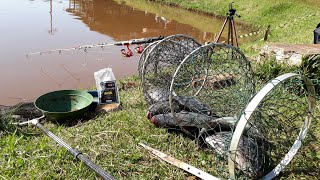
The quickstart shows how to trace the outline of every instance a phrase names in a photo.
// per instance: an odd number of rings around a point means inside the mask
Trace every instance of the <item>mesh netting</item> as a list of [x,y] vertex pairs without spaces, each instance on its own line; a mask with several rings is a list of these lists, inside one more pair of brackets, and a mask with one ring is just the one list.
[[154,104],[155,102],[159,102],[168,100],[169,94],[169,88],[173,73],[184,58],[186,56],[196,48],[200,46],[200,44],[190,37],[183,35],[172,35],[162,40],[155,44],[150,49],[145,58],[145,60],[141,68],[142,76],[141,75],[143,91],[146,101],[150,104]]
[[[233,117],[239,115],[241,110],[249,101],[255,92],[255,88],[253,80],[253,74],[249,62],[239,49],[229,45],[223,44],[208,44],[210,45],[205,45],[199,48],[186,57],[177,69],[172,80],[171,89],[174,95],[172,99],[174,101],[180,101],[176,98],[188,97],[192,97],[209,107],[211,112],[217,116],[222,117],[229,116]],[[185,101],[186,104],[192,99]],[[196,113],[203,113],[200,110]],[[197,107],[193,107],[193,109],[197,109]]]
[[[177,69],[173,77],[170,89],[172,93],[170,97],[172,112],[168,114],[157,116],[165,116],[167,120],[171,118],[175,125],[180,127],[180,128],[203,141],[207,141],[217,155],[217,171],[221,176],[228,177],[226,154],[228,151],[235,126],[238,116],[254,94],[255,90],[255,86],[253,80],[253,74],[249,62],[238,48],[228,45],[214,43],[202,46],[191,53],[184,59]],[[159,118],[155,117],[154,119],[156,122]]]
[[[144,75],[144,94],[150,106],[148,112],[148,117],[157,127],[177,128],[197,139],[200,145],[205,145],[214,152],[215,171],[219,177],[235,179],[257,179],[265,176],[269,179],[275,177],[292,159],[300,147],[309,127],[315,104],[315,91],[311,81],[302,76],[292,73],[286,74],[273,80],[255,94],[255,84],[250,63],[239,49],[229,45],[215,43],[191,48],[188,55],[184,50],[182,54],[161,56],[162,52],[173,47],[180,47],[182,42],[184,47],[190,47],[183,42],[191,40],[183,36],[182,41],[174,41],[168,40],[154,46],[154,50],[150,50],[145,62]],[[151,92],[155,92],[155,89],[159,90],[158,96],[151,96]],[[158,49],[157,46],[166,48]],[[161,59],[167,59],[163,63]],[[174,36],[170,38],[178,38]]]
[[138,73],[140,78],[142,78],[143,72],[143,66],[146,60],[147,55],[149,54],[151,49],[159,42],[157,41],[152,43],[151,43],[147,45],[147,46],[143,51],[140,56],[138,66]]
[[[302,141],[305,137],[312,118],[313,111],[315,106],[315,91],[311,81],[300,75],[290,73],[278,77],[270,82],[262,89],[255,96],[247,106],[241,116],[233,136],[230,149],[232,156],[230,156],[229,164],[230,168],[235,167],[235,171],[231,171],[231,176],[238,177],[244,176],[255,177],[260,177],[270,172],[266,177],[272,178],[278,174],[291,160],[301,146]],[[270,171],[275,168],[271,173]],[[250,143],[251,145],[245,144]]]

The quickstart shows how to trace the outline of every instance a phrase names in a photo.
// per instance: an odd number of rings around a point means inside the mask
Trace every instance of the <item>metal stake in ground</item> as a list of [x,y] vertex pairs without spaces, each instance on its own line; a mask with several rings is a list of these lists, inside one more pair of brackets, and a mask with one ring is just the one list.
[[184,170],[202,179],[207,180],[219,180],[219,178],[217,178],[197,168],[172,157],[165,154],[144,144],[143,143],[139,143],[139,145],[140,145],[161,159]]
[[73,156],[81,161],[93,170],[104,179],[107,180],[115,180],[115,178],[111,175],[106,172],[100,167],[94,163],[86,157],[79,151],[73,148],[61,139],[47,129],[40,123],[39,122],[40,119],[44,118],[44,116],[42,116],[38,118],[35,118],[26,122],[20,123],[18,123],[18,125],[31,124],[39,128],[48,136],[55,141],[60,145],[67,149]]

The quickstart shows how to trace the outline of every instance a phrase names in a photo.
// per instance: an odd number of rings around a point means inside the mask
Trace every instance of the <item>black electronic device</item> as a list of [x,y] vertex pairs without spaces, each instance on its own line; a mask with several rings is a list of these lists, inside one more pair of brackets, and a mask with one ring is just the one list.
[[116,81],[108,81],[104,82],[101,82],[100,85],[102,89],[100,94],[99,101],[100,104],[106,104],[115,103],[119,103],[119,98],[118,89],[116,83]]

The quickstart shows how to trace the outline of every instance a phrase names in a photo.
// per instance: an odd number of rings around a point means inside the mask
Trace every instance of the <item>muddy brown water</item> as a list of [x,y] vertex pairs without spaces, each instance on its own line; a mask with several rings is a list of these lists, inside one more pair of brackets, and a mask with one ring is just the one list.
[[[60,48],[74,47],[81,45],[105,42],[111,42],[136,38],[159,36],[166,36],[174,34],[185,34],[193,37],[200,42],[213,41],[214,35],[218,33],[225,19],[218,19],[202,14],[152,3],[142,2],[129,5],[122,1],[104,0],[1,0],[0,4],[0,56],[0,105],[12,105],[24,101],[32,101],[42,94],[59,89],[86,89],[93,88],[95,84],[93,76],[94,72],[106,67],[111,67],[117,79],[137,73],[137,69],[139,54],[129,58],[122,57],[120,51],[123,47],[112,46],[92,49],[86,53],[80,50],[31,56],[25,57],[28,53]],[[249,32],[245,26],[237,25],[238,34]],[[223,33],[224,39],[227,33]]]

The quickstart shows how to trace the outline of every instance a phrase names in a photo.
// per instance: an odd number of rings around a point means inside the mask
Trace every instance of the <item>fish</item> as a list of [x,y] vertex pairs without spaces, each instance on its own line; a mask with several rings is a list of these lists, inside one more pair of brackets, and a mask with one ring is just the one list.
[[158,127],[191,127],[204,128],[208,128],[213,127],[217,125],[217,122],[211,120],[213,120],[218,117],[213,117],[202,114],[192,112],[184,111],[184,110],[174,115],[172,113],[160,114],[153,116],[150,121]]
[[173,101],[174,101],[178,103],[180,107],[187,111],[189,111],[203,114],[208,115],[208,116],[213,115],[211,108],[207,105],[198,100],[196,97],[178,96],[174,96],[172,97]]
[[148,110],[147,117],[149,119],[155,115],[168,113],[171,112],[171,106],[174,111],[175,112],[179,112],[183,110],[193,112],[206,114],[204,115],[212,115],[211,108],[207,105],[203,103],[202,103],[194,97],[179,96],[175,96],[173,97],[173,101],[171,105],[169,101],[162,97],[162,93],[159,99],[159,96],[157,100],[165,100],[163,101],[158,101],[151,105]]
[[[268,143],[258,143],[255,138],[249,137],[242,135],[239,141],[239,145],[236,154],[235,162],[236,168],[240,170],[247,176],[251,178],[258,178],[262,176],[267,168],[265,167],[270,163],[267,163],[267,159],[270,159],[267,154],[267,148]],[[229,131],[224,132],[219,132],[205,138],[205,142],[210,145],[215,153],[221,156],[226,160],[227,160],[229,153],[229,149],[233,133]]]
[[163,102],[157,102],[153,104],[148,108],[147,117],[149,119],[156,115],[169,113],[172,111],[173,108],[174,112],[180,112],[182,109],[175,103],[172,104],[172,110],[169,102],[170,101],[165,101]]

